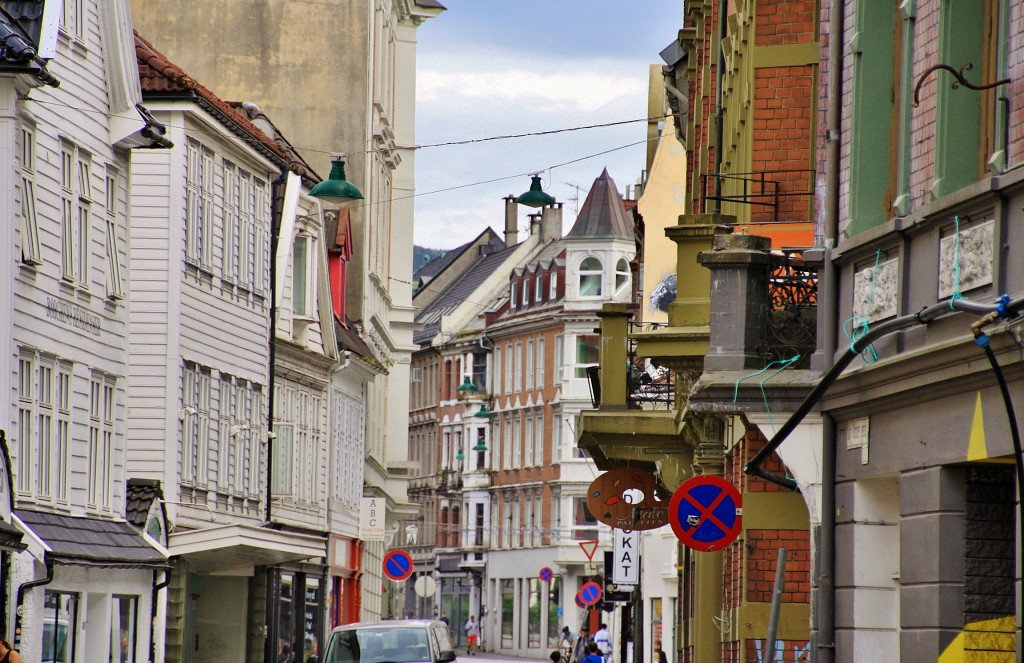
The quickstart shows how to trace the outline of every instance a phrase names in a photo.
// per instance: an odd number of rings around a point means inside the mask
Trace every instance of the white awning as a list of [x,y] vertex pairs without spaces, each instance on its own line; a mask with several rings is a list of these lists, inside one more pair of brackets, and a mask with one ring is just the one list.
[[326,557],[326,539],[318,536],[274,530],[248,525],[236,524],[171,533],[169,540],[169,550],[172,556],[184,557],[193,571],[215,573],[251,574],[256,566],[267,566]]

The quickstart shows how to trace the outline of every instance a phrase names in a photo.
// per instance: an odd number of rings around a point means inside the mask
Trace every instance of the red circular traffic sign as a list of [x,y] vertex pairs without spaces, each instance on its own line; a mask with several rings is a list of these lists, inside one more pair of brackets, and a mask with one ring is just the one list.
[[597,582],[589,581],[582,586],[577,596],[582,603],[586,606],[590,606],[595,604],[600,600],[602,593],[601,587]]
[[554,574],[552,569],[548,567],[542,567],[539,573],[539,576],[542,581],[549,582],[553,579]]
[[403,581],[409,578],[413,572],[413,561],[410,554],[404,550],[394,550],[389,552],[384,556],[383,563],[383,571],[385,576],[394,581]]
[[579,593],[577,593],[575,597],[575,602],[578,608],[585,608],[586,606],[583,602]]
[[674,493],[669,504],[669,522],[677,538],[685,545],[697,551],[708,552],[722,549],[738,537],[742,528],[742,505],[740,492],[732,484],[717,476],[701,475],[685,481]]

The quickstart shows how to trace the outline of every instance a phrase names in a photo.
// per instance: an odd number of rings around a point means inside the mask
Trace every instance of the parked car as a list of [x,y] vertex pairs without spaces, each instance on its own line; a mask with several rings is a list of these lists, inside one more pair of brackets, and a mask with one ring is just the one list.
[[450,663],[456,660],[456,653],[447,625],[441,621],[431,620],[395,620],[375,622],[363,622],[339,626],[332,631],[323,663]]

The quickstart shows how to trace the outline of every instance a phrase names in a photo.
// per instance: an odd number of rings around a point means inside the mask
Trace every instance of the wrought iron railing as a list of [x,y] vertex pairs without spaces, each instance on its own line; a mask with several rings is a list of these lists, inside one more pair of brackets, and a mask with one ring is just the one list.
[[770,306],[762,351],[769,361],[787,360],[799,355],[801,360],[793,364],[794,368],[809,368],[809,358],[816,348],[817,296],[818,276],[816,270],[805,263],[801,250],[785,250],[785,259],[772,270],[769,277],[769,298]]
[[707,214],[710,202],[729,203],[751,206],[751,222],[762,223],[804,221],[809,220],[813,211],[814,170],[802,169],[794,170],[790,169],[747,173],[725,174],[706,173],[701,175],[701,210]]
[[662,365],[655,359],[637,356],[637,342],[633,334],[652,330],[666,326],[658,323],[630,323],[627,351],[628,370],[627,383],[627,404],[630,409],[671,409],[674,403],[676,377],[674,371]]

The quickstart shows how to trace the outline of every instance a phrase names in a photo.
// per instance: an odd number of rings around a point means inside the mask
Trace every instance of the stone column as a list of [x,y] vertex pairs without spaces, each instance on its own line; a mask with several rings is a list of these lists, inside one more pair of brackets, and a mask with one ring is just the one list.
[[768,280],[771,262],[771,240],[765,237],[732,234],[714,236],[712,251],[702,251],[698,257],[699,262],[711,271],[710,334],[710,351],[704,360],[704,371],[727,370],[742,370],[763,367],[764,358],[760,350],[765,341],[765,327],[770,310]]
[[631,314],[631,305],[618,303],[605,303],[599,313],[601,334],[600,339],[601,345],[599,354],[601,393],[600,409],[626,409],[628,368],[627,346],[628,324]]

